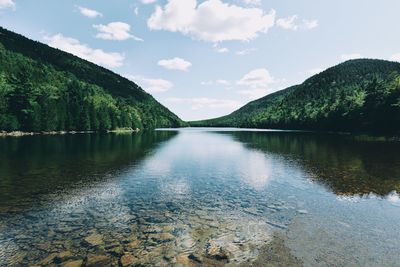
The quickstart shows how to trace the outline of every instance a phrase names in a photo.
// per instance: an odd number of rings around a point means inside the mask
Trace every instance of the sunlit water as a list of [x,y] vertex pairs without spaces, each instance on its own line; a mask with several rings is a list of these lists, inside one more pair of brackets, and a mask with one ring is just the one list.
[[166,130],[130,135],[87,135],[41,136],[0,139],[0,266],[61,265],[70,262],[86,265],[96,263],[105,265],[132,264],[170,266],[205,264],[236,264],[250,262],[258,257],[278,232],[290,252],[306,266],[397,266],[400,261],[400,199],[396,192],[400,190],[400,143],[366,140],[345,136],[296,132],[252,131],[229,129],[183,129],[179,130]]

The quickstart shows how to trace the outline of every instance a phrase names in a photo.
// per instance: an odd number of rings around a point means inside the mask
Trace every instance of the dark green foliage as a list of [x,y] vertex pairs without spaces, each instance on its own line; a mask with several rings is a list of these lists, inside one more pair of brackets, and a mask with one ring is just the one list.
[[294,86],[251,102],[240,109],[227,116],[210,120],[191,122],[190,126],[246,127],[315,130],[342,131],[351,131],[400,132],[400,63],[379,60],[361,59],[348,61],[325,71],[306,80],[303,84]]
[[0,28],[0,131],[12,131],[16,130],[31,131],[88,130],[101,131],[127,127],[145,129],[160,127],[179,127],[185,124],[180,119],[134,83],[108,70],[69,54],[40,43],[32,41],[22,36]]

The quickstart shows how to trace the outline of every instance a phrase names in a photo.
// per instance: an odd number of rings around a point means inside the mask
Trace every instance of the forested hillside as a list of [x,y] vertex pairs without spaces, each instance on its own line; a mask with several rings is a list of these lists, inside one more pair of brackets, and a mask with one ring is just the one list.
[[303,83],[269,95],[249,103],[240,109],[227,116],[209,120],[190,122],[190,126],[245,127],[293,129],[341,131],[353,131],[400,132],[400,64],[382,60],[361,59],[348,61],[326,70],[308,79]]
[[144,129],[159,127],[178,127],[185,124],[177,116],[159,103],[150,95],[134,83],[106,69],[72,55],[31,40],[0,27],[0,131],[13,131],[18,130],[40,132],[38,131],[84,130],[102,131],[125,127]]

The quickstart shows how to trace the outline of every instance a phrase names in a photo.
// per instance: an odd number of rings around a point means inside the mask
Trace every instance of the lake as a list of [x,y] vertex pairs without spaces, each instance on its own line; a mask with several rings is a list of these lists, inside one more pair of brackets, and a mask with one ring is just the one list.
[[255,266],[264,266],[268,263],[272,266],[398,266],[400,259],[400,186],[400,143],[359,136],[299,132],[222,129],[189,128],[162,130],[130,134],[85,134],[50,136],[0,137],[0,266],[26,266],[31,265],[54,266],[140,266],[248,266],[252,261]]

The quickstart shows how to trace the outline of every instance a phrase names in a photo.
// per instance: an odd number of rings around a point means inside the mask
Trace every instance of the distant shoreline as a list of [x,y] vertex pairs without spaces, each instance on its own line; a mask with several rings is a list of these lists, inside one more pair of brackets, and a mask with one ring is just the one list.
[[141,130],[139,129],[127,129],[123,128],[123,129],[108,130],[103,132],[95,131],[52,131],[32,132],[16,131],[8,132],[4,131],[0,131],[0,137],[20,137],[24,136],[45,135],[64,135],[79,134],[83,134],[104,133],[129,133],[138,132]]
[[[350,136],[355,140],[359,141],[400,142],[400,134],[369,133],[363,132],[344,132],[324,131],[302,130],[271,129],[249,128],[223,127],[199,127],[194,127],[172,128],[157,128],[152,130],[159,131],[173,131],[185,129],[198,130],[196,129],[202,130],[203,129],[219,131],[237,131],[262,132],[291,133],[296,134],[300,133],[307,134],[318,134],[333,135]],[[119,128],[114,130],[100,131],[49,131],[35,132],[13,131],[12,132],[0,131],[0,137],[21,137],[26,136],[49,135],[64,135],[85,134],[108,133],[122,134],[127,133],[136,133],[141,131],[140,129],[124,128]]]

